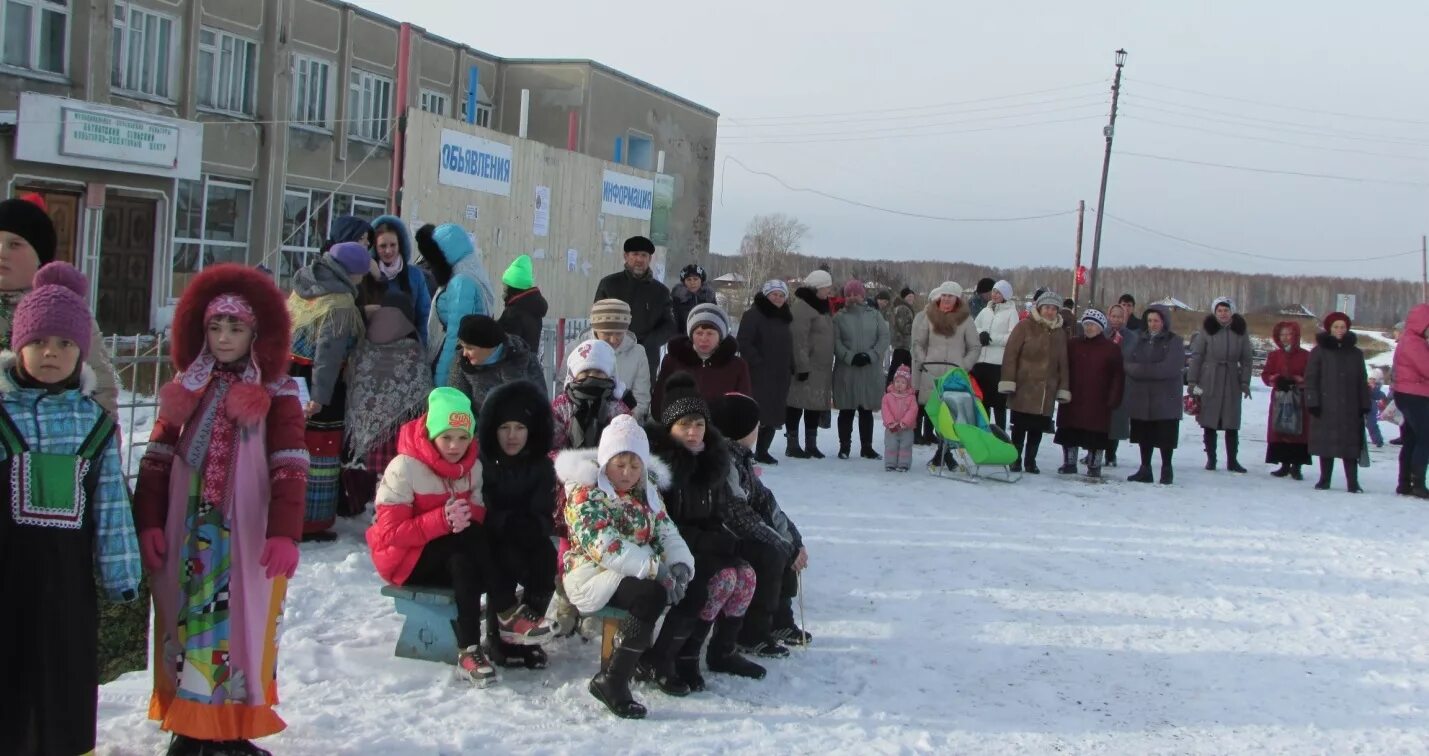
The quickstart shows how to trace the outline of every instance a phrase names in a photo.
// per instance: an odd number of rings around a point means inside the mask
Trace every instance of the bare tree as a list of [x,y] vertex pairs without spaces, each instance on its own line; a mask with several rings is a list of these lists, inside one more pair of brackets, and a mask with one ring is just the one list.
[[810,233],[810,228],[795,217],[780,213],[752,217],[746,228],[746,233],[741,243],[740,256],[736,271],[745,279],[745,286],[750,291],[756,291],[764,280],[787,275],[793,262],[793,257],[801,251],[802,242]]

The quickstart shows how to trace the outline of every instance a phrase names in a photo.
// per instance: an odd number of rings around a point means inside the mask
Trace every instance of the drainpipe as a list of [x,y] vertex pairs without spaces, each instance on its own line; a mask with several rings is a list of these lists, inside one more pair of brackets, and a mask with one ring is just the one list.
[[574,152],[577,151],[579,128],[580,119],[578,111],[573,109],[569,114],[568,129],[567,150]]
[[388,207],[388,212],[395,214],[399,213],[403,178],[410,69],[411,33],[411,25],[405,22],[400,25],[397,64],[395,103],[396,110],[395,117],[396,128],[392,138],[392,169]]
[[474,126],[476,119],[476,114],[478,103],[479,81],[479,69],[476,64],[472,64],[469,69],[468,84],[467,88],[468,96],[468,104],[466,116],[466,122]]

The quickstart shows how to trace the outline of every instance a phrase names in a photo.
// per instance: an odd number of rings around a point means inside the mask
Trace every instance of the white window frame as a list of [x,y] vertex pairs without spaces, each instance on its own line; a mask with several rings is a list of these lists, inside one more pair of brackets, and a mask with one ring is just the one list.
[[[386,214],[386,199],[298,186],[285,186],[283,192],[284,208],[280,211],[279,222],[281,230],[284,219],[286,200],[290,197],[306,196],[307,210],[303,226],[305,233],[311,231],[310,219],[315,211],[326,204],[327,227],[321,230],[321,239],[305,239],[303,244],[295,243],[285,236],[281,241],[281,253],[300,254],[299,265],[292,266],[294,271],[311,264],[313,260],[320,252],[322,244],[330,234],[338,197],[347,197],[346,206],[351,209],[361,207],[371,210],[378,210],[378,215]],[[290,275],[284,275],[284,259],[280,258],[274,271],[280,286],[286,289],[290,282]]]
[[[291,123],[292,127],[331,133],[334,108],[333,86],[335,65],[332,61],[318,57],[306,55],[294,55],[293,74],[294,79]],[[321,112],[308,116],[314,109],[306,96],[313,87],[313,69],[321,66]]]
[[353,67],[350,71],[347,108],[347,134],[351,139],[378,144],[389,144],[394,125],[393,108],[394,83],[391,78]]
[[[219,29],[205,26],[201,27],[198,46],[199,55],[208,54],[214,56],[208,82],[198,81],[199,67],[195,65],[195,100],[200,110],[242,117],[257,117],[257,85],[261,55],[261,48],[258,41]],[[220,92],[223,79],[222,68],[225,42],[230,42],[231,68],[227,92]],[[249,46],[253,49],[253,70],[241,71],[247,58],[243,54]],[[202,94],[205,88],[212,92],[214,104],[204,104]],[[212,34],[214,38],[212,44],[203,42],[203,34]],[[245,76],[242,85],[234,86],[235,76]],[[238,99],[237,107],[232,107],[235,95]],[[244,109],[243,105],[245,100],[252,108]]]
[[171,273],[167,282],[168,290],[167,296],[170,303],[176,302],[178,293],[173,292],[175,267],[177,262],[179,244],[195,245],[200,249],[194,276],[203,270],[207,247],[220,247],[245,252],[250,245],[249,241],[240,242],[221,240],[211,240],[207,238],[207,216],[209,193],[211,186],[249,191],[248,217],[247,221],[250,240],[255,188],[252,182],[204,174],[199,178],[202,188],[200,199],[199,238],[180,236],[176,221],[173,243],[174,254],[169,266]]
[[[478,100],[475,121],[475,125],[487,128],[491,128],[490,124],[493,112],[493,103],[485,102]],[[470,97],[464,95],[462,105],[460,116],[460,120],[466,121],[467,115],[467,109]]]
[[[64,77],[68,74],[69,54],[71,48],[72,18],[68,3],[61,0],[6,0],[0,3],[0,61],[4,60],[3,42],[7,23],[8,4],[12,3],[29,7],[31,12],[30,27],[27,34],[28,52],[26,63],[21,66],[6,63],[0,64],[0,68],[11,71],[24,71],[46,76]],[[40,62],[45,56],[41,55],[44,39],[42,35],[43,21],[46,14],[60,15],[64,20],[64,48],[59,54],[61,70],[55,71],[39,67]]]
[[447,94],[434,90],[424,88],[420,91],[419,106],[420,110],[438,115],[442,117],[447,116],[447,106],[450,99]]
[[[168,103],[176,102],[174,85],[177,62],[178,39],[181,33],[180,22],[173,16],[144,7],[135,6],[127,2],[116,1],[114,8],[115,17],[111,19],[112,40],[117,34],[118,42],[113,52],[118,52],[118,60],[111,59],[111,83],[116,91],[126,96],[157,100]],[[170,26],[165,70],[157,71],[160,47],[157,43],[149,50],[148,28],[135,29],[135,15],[140,16],[141,27],[145,17],[154,17],[157,27],[167,22]],[[131,36],[137,32],[142,35],[145,59],[140,62],[134,79],[130,80],[131,56]],[[146,67],[151,68],[148,90],[143,81]],[[163,92],[158,91],[162,78]]]

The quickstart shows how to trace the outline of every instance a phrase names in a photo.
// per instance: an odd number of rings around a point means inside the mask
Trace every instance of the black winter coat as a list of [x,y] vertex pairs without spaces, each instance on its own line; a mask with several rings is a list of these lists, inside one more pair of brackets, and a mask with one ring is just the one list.
[[672,311],[674,327],[678,329],[677,333],[687,335],[687,321],[692,310],[699,304],[717,304],[716,295],[708,285],[702,285],[697,292],[692,293],[681,283],[674,287],[671,292]]
[[628,329],[646,350],[653,375],[658,367],[660,349],[676,332],[669,290],[650,273],[638,278],[626,269],[603,278],[599,283],[593,301],[610,298],[619,299],[627,303],[632,310],[632,320]]
[[651,445],[651,452],[670,468],[670,484],[660,490],[667,512],[696,559],[696,573],[701,576],[712,575],[713,571],[738,564],[739,536],[730,524],[735,503],[744,504],[742,494],[735,486],[737,479],[727,442],[712,425],[707,425],[704,450],[698,454],[690,452],[662,426],[651,424],[646,429]]
[[502,358],[493,365],[472,365],[459,353],[454,357],[445,385],[456,388],[468,396],[475,408],[481,406],[489,394],[499,387],[514,381],[525,380],[537,386],[544,393],[547,383],[537,354],[518,336],[507,334]]
[[761,293],[755,296],[753,304],[741,317],[737,338],[740,354],[748,365],[754,398],[760,407],[760,425],[772,428],[785,424],[786,400],[792,377],[793,360],[792,355],[793,346],[791,329],[792,315],[788,304],[777,308]]
[[498,322],[504,329],[506,333],[517,335],[535,352],[539,352],[542,329],[542,319],[547,315],[549,308],[548,303],[537,286],[530,289],[517,291],[509,290]]
[[795,525],[780,508],[771,490],[763,484],[756,472],[754,452],[735,441],[729,442],[741,489],[744,491],[748,508],[757,516],[764,527],[740,535],[777,547],[790,561],[803,546],[802,537]]
[[[541,388],[522,379],[503,385],[489,393],[479,415],[477,440],[482,471],[482,500],[487,510],[485,526],[498,534],[530,529],[549,537],[553,531],[557,484],[553,461],[549,456],[553,442],[554,424],[550,406]],[[515,457],[506,455],[501,449],[497,434],[500,418],[522,422],[528,429],[527,445]]]
[[1304,390],[1306,405],[1311,414],[1309,430],[1309,450],[1311,455],[1344,459],[1358,459],[1363,445],[1365,431],[1364,414],[1371,408],[1364,354],[1356,345],[1357,337],[1352,331],[1341,341],[1324,331],[1316,336],[1317,347],[1310,354],[1305,377]]

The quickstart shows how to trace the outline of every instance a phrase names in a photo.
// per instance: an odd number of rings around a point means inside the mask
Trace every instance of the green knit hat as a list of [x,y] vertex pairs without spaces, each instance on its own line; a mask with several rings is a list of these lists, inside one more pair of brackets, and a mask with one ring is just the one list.
[[513,289],[526,290],[534,287],[534,280],[531,257],[524,254],[516,258],[506,270],[503,275],[502,280],[503,284]]
[[435,388],[428,396],[427,401],[428,409],[425,422],[429,439],[433,439],[449,430],[458,429],[474,435],[476,425],[470,399],[459,390],[449,387]]

